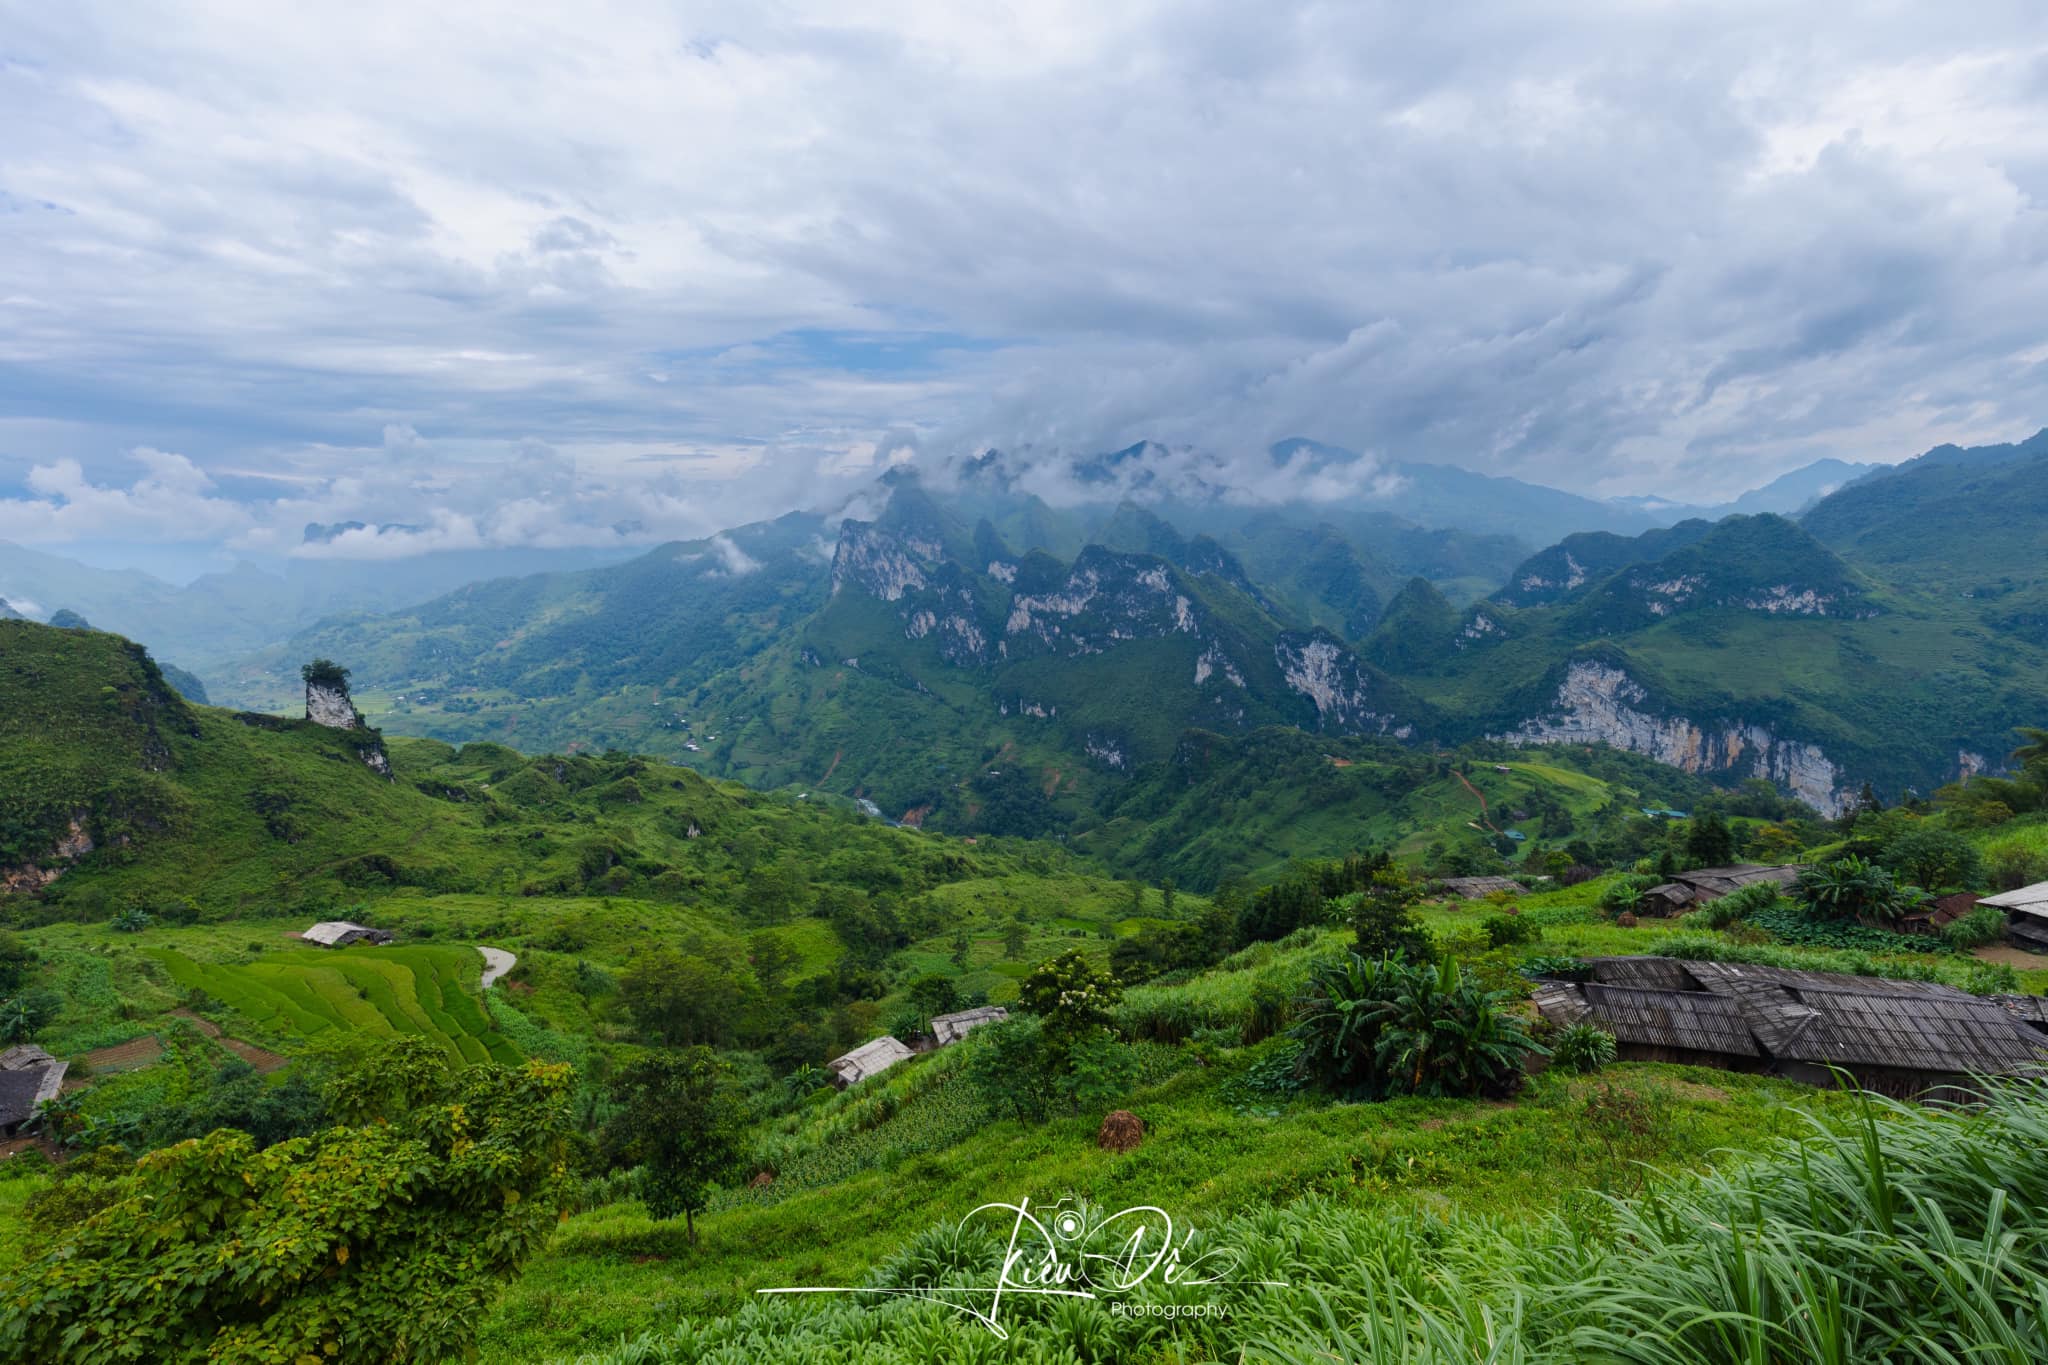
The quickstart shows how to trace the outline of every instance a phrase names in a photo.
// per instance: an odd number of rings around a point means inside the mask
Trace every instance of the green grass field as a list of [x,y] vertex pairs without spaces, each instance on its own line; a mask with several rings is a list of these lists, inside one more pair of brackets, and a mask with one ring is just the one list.
[[473,993],[481,962],[473,948],[422,944],[402,947],[286,950],[247,964],[205,963],[170,948],[145,949],[182,989],[201,991],[274,1036],[312,1037],[332,1028],[349,1029],[374,1037],[409,1035],[427,1038],[442,1048],[454,1065],[491,1061],[510,1063],[521,1060],[519,1049],[493,1027]]

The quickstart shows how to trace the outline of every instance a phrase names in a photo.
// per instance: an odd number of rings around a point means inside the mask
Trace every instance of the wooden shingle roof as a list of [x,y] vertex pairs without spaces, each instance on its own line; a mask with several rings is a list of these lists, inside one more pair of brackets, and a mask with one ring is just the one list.
[[1589,981],[1576,987],[1587,1006],[1587,1015],[1622,1042],[1744,1056],[1760,1056],[1759,1048],[1736,1003],[1705,992],[1611,986]]
[[2048,1069],[2048,1040],[2028,1023],[2043,1012],[2039,1004],[1976,997],[1941,983],[1884,979],[1729,963],[1677,961],[1659,958],[1601,958],[1581,964],[1591,979],[1580,983],[1548,981],[1535,994],[1543,1016],[1562,1025],[1588,1018],[1627,1043],[1781,1061],[1959,1075],[1989,1075]]

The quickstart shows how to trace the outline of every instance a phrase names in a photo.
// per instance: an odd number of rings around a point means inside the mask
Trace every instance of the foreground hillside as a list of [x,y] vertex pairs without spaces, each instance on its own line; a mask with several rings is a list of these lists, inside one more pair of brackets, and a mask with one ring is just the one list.
[[[2033,1248],[2000,1252],[1999,1228],[2035,1226],[2037,1096],[2018,1092],[1978,1116],[1881,1112],[1771,1076],[1625,1060],[1602,1031],[1539,1024],[1528,1002],[1535,980],[1590,970],[1581,959],[1636,952],[1942,982],[1983,996],[2041,989],[2048,962],[2002,945],[1978,916],[1917,937],[1899,932],[1928,891],[1980,891],[2048,876],[2048,770],[2030,733],[2019,780],[1979,780],[1933,809],[1875,811],[1823,828],[1762,783],[1731,794],[1614,750],[1430,752],[1282,726],[1191,734],[1093,836],[1035,842],[901,829],[816,794],[767,794],[630,754],[537,757],[189,705],[121,638],[0,621],[0,808],[9,840],[0,1028],[72,1068],[58,1097],[31,1117],[36,1146],[0,1165],[0,1359],[87,1359],[119,1333],[152,1358],[200,1357],[231,1339],[278,1358],[509,1360],[929,1360],[1470,1359],[1476,1332],[1537,1360],[1579,1359],[1622,1319],[1646,1358],[1737,1362],[1756,1333],[1805,1359],[1808,1294],[1730,1296],[1723,1268],[1766,1243],[1773,1276],[1901,1274],[1944,1225],[1975,1317],[1943,1299],[1915,1329],[2032,1349]],[[1009,1336],[931,1303],[783,1302],[761,1289],[981,1287],[1005,1230],[972,1223],[977,1206],[1031,1201],[1092,1226],[1140,1204],[1172,1216],[1196,1265],[1227,1253],[1250,1284],[1138,1283],[1125,1303],[1021,1304],[997,1317]],[[1813,859],[1824,875],[1789,900],[1769,884],[1677,920],[1649,915],[1658,875],[1748,854]],[[1854,1360],[1903,1320],[1891,1297],[1852,1288],[1831,1331]],[[877,1075],[835,1091],[820,1064],[881,1035],[917,1042]],[[1529,884],[1472,901],[1410,874],[1500,867],[1512,852]],[[297,938],[314,919],[345,919],[395,934],[393,944],[327,950]],[[1693,1314],[1742,1313],[1743,1336],[1694,1338]],[[987,1004],[1011,1016],[942,1037],[943,1019]],[[1143,882],[1104,875],[1098,858],[1171,872]],[[1223,874],[1249,855],[1271,870],[1253,884]],[[175,1308],[146,1288],[180,1266]],[[1984,1218],[1990,1184],[2009,1191],[1998,1227]],[[1024,809],[1037,787],[980,791]],[[387,1285],[427,1285],[433,1313]],[[1358,856],[1305,861],[1344,839]]]

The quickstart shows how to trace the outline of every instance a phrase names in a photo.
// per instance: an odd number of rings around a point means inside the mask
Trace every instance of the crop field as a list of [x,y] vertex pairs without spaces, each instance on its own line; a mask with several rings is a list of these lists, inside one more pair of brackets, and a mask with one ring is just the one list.
[[441,1046],[454,1064],[521,1061],[519,1049],[493,1028],[478,999],[465,987],[465,972],[479,961],[472,948],[448,946],[408,946],[334,951],[310,949],[279,952],[247,964],[204,963],[169,948],[147,949],[180,987],[201,990],[270,1033],[311,1037],[336,1026],[377,1036],[412,1035],[426,1037]]

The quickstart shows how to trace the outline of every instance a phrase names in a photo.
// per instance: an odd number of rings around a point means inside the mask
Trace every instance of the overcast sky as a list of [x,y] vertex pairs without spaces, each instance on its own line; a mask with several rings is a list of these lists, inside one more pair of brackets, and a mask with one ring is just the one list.
[[1438,460],[1596,493],[1730,494],[1811,458],[1897,459],[1939,442],[2017,439],[2048,421],[2048,20],[2039,4],[1666,4],[922,3],[571,4],[549,20],[534,5],[0,2],[0,540],[190,542],[284,551],[310,519],[423,525],[417,544],[592,544],[629,522],[651,535],[698,531],[829,496],[894,458],[936,459],[987,445],[1071,454],[1158,438],[1250,468],[1271,440],[1303,434],[1388,459]]

